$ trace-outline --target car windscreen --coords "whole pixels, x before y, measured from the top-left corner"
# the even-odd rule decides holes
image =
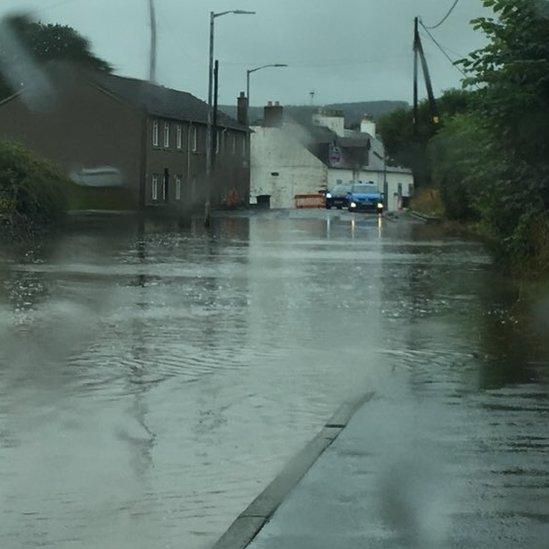
[[[353,193],[368,194],[379,194],[379,189],[378,187],[374,185],[369,185],[359,184],[357,185],[353,185],[352,190]]]
[[[332,189],[331,194],[336,195],[344,195],[350,192],[350,186],[346,185],[337,185]]]

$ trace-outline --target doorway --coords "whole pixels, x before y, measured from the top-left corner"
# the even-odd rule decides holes
[[[169,184],[170,180],[169,171],[167,168],[164,170],[163,191],[163,198],[165,203],[169,203]]]

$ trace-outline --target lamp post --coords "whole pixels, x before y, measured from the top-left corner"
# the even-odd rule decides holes
[[[209,56],[208,91],[208,111],[207,124],[206,147],[206,168],[207,190],[205,209],[205,224],[209,226],[210,218],[210,183],[212,167],[212,123],[213,115],[212,111],[213,107],[213,78],[214,56],[214,47],[215,19],[227,15],[254,15],[256,11],[236,10],[230,10],[222,12],[210,12],[210,33]]]
[[[288,65],[286,64],[282,64],[276,63],[278,64],[269,64],[258,67],[253,69],[247,70],[247,91],[248,107],[250,107],[251,106],[250,101],[250,77],[252,73],[268,68],[279,68],[288,67]]]
[[[149,81],[156,84],[156,76],[157,54],[157,28],[155,7],[154,0],[149,0],[150,33],[150,43],[149,76]]]

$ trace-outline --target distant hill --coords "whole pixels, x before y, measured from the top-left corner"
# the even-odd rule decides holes
[[[347,125],[358,124],[365,113],[373,116],[375,120],[386,114],[403,107],[407,107],[408,103],[401,101],[368,101],[364,102],[344,103],[337,103],[324,105],[324,108],[330,108],[343,110],[345,115]],[[284,106],[286,112],[297,121],[305,123],[310,121],[312,115],[319,107],[289,105],[291,106]],[[252,123],[263,118],[263,107],[250,107],[250,120]],[[236,118],[237,111],[236,106],[220,106],[221,110],[230,116]]]

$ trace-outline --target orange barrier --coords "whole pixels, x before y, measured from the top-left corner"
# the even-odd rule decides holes
[[[298,195],[295,195],[294,199],[295,201],[295,206],[297,209],[316,208],[324,208],[326,204],[326,200],[324,195],[320,194],[302,194]]]

